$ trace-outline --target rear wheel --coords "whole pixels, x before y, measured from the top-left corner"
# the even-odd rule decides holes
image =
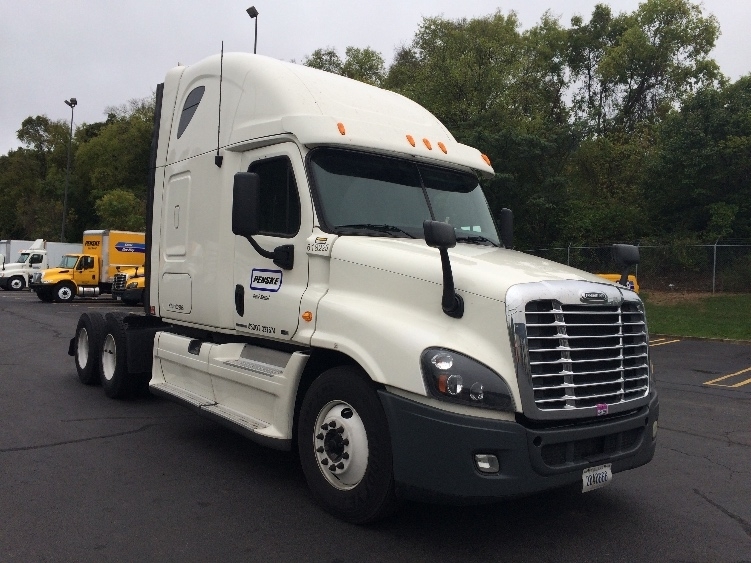
[[[21,276],[15,276],[9,279],[8,288],[11,290],[16,291],[24,289],[25,285],[25,279]]]
[[[105,324],[102,341],[99,365],[99,373],[102,386],[107,396],[114,399],[120,399],[130,397],[134,388],[134,377],[129,374],[127,368],[127,344],[123,316],[108,313],[105,317]]]
[[[99,313],[83,313],[79,319],[76,331],[76,343],[75,360],[78,376],[81,382],[86,385],[94,385],[100,382],[100,378],[98,368],[101,356],[102,344],[105,327],[104,317]]]
[[[55,301],[60,302],[69,302],[73,300],[75,296],[75,286],[70,282],[61,282],[55,287],[54,292],[54,297]]]
[[[303,471],[314,498],[328,511],[341,519],[355,523],[365,523],[378,520],[390,514],[396,506],[393,477],[393,463],[388,423],[373,383],[362,370],[351,367],[341,367],[328,370],[315,380],[304,397],[298,423],[298,446]]]

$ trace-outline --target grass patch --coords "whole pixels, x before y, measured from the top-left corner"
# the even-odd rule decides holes
[[[707,338],[722,338],[738,340],[751,340],[751,294],[725,294],[643,291],[639,294],[645,303],[648,323],[650,333]]]

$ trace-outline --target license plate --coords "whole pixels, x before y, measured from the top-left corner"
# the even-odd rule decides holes
[[[612,480],[611,463],[589,468],[584,470],[582,474],[582,492],[588,492],[608,485]]]

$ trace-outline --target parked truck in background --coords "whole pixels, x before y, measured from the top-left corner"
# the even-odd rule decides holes
[[[389,514],[399,497],[476,503],[579,483],[585,492],[609,483],[615,474],[650,462],[655,450],[659,405],[649,360],[649,338],[643,304],[636,293],[588,273],[512,250],[511,212],[503,211],[499,234],[477,177],[494,175],[489,159],[473,148],[460,144],[431,113],[405,97],[333,74],[256,55],[230,54],[171,69],[157,91],[147,231],[145,315],[82,314],[69,348],[82,383],[101,383],[108,397],[125,397],[147,384],[152,393],[180,402],[270,448],[296,449],[313,497],[329,512],[349,522],[369,522]],[[622,258],[633,265],[634,255],[625,251]]]
[[[145,268],[137,268],[133,271],[127,271],[119,272],[113,277],[112,293],[113,299],[120,299],[124,304],[132,306],[143,303],[144,295],[146,284]]]
[[[25,241],[0,241],[4,243],[14,243],[23,242],[22,249],[16,253],[17,257],[15,262],[9,262],[3,261],[0,267],[0,288],[7,290],[20,290],[27,287],[34,273],[47,269],[52,265],[58,264],[65,253],[74,252],[81,252],[82,245],[78,243],[68,243],[50,242],[38,238],[35,242]]]
[[[34,242],[30,240],[2,239],[0,242],[0,264],[12,261],[16,257],[17,257],[21,250],[29,248]]]
[[[145,233],[111,230],[86,230],[83,235],[83,252],[63,254],[58,267],[35,273],[30,283],[31,290],[35,291],[40,300],[47,302],[69,302],[76,296],[92,297],[111,293],[114,277],[119,272],[135,274],[138,268],[143,269],[145,256]]]

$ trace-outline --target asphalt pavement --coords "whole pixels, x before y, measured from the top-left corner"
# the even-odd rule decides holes
[[[311,498],[295,455],[263,448],[181,406],[149,395],[122,402],[108,399],[99,387],[86,387],[78,381],[73,361],[66,351],[82,311],[136,310],[104,298],[47,305],[28,292],[0,292],[0,561],[313,561],[324,562],[619,561],[689,561],[730,562],[751,561],[751,344],[654,338],[649,349],[657,375],[661,417],[656,457],[649,465],[616,475],[611,485],[585,495],[568,489],[480,507],[457,507],[407,503],[391,519],[366,527],[343,524],[318,508]]]

